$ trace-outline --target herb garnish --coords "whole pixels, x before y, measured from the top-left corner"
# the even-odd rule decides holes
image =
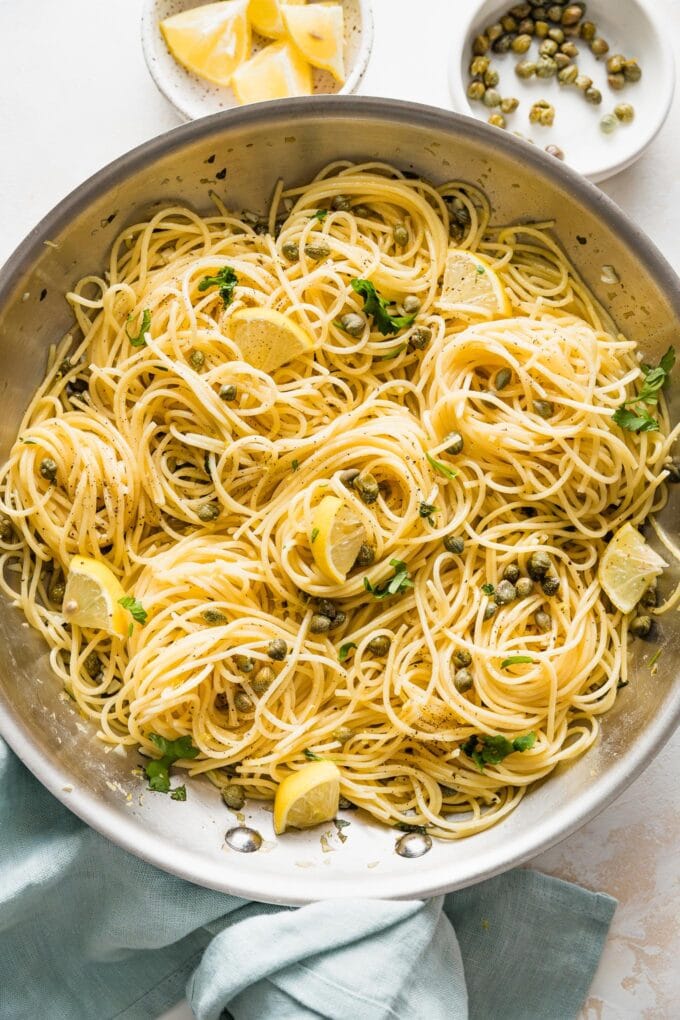
[[[421,501],[418,505],[418,513],[420,517],[428,521],[428,522],[432,527],[436,526],[433,517],[434,514],[439,513],[439,509],[437,506]]]
[[[454,469],[449,468],[447,465],[431,456],[430,452],[426,452],[426,457],[431,466],[434,470],[445,478],[452,479],[456,477],[457,473]]]
[[[150,789],[157,792],[166,793],[170,791],[169,767],[178,760],[195,758],[199,753],[199,749],[192,745],[190,737],[185,735],[175,740],[168,740],[155,733],[150,733],[149,738],[162,754],[160,759],[150,761],[144,766]],[[175,796],[174,799],[186,799],[186,790],[184,795]]]
[[[392,360],[399,356],[403,351],[407,349],[408,344],[404,343],[396,347],[389,353],[381,357],[377,360],[383,361],[388,360]]]
[[[299,467],[299,462],[297,459],[293,459],[291,463],[291,468],[293,472],[297,471]]]
[[[177,801],[186,801],[187,797],[185,785],[180,785],[172,790],[171,795],[171,799]]]
[[[303,752],[305,758],[312,761],[323,761],[327,759],[325,759],[317,755],[311,750],[306,748]]]
[[[387,309],[389,302],[378,294],[374,286],[370,281],[358,277],[351,280],[351,288],[364,299],[364,311],[373,318],[374,326],[384,336],[396,334],[400,329],[409,327],[415,319],[415,315],[393,316],[388,313]]]
[[[129,611],[134,620],[141,625],[145,624],[147,620],[148,614],[140,602],[132,596],[125,596],[117,600],[119,604]]]
[[[126,333],[130,344],[134,347],[141,347],[146,346],[146,342],[145,335],[149,330],[151,323],[151,313],[150,309],[144,309],[138,334],[134,336],[130,334],[129,326],[135,315],[128,316],[126,327]]]
[[[327,217],[329,210],[323,208],[316,211],[310,218],[311,219],[321,222]]]
[[[489,583],[485,583],[480,587],[483,593],[488,596],[492,596],[495,592],[495,586]]]
[[[641,365],[641,370],[645,378],[642,387],[637,395],[621,405],[613,415],[613,421],[625,430],[637,433],[659,430],[659,422],[646,408],[638,405],[645,404],[655,406],[658,402],[658,394],[666,383],[675,363],[676,356],[674,347],[669,347],[661,359],[658,366]],[[634,405],[634,410],[629,410],[630,405]]]
[[[518,664],[531,664],[536,661],[531,656],[525,655],[514,655],[506,658],[501,662],[501,668],[504,669],[511,665]]]
[[[397,559],[391,559],[390,564],[394,569],[394,574],[392,578],[386,580],[375,586],[373,586],[368,577],[364,577],[364,588],[377,599],[381,599],[398,594],[403,594],[410,588],[414,587],[414,582],[410,579],[408,567],[405,562]]]
[[[408,833],[426,834],[427,830],[425,826],[421,825],[404,822],[397,822],[394,826],[395,829]]]
[[[522,752],[531,749],[536,741],[536,733],[532,731],[523,736],[515,738],[512,742],[502,735],[473,735],[461,746],[461,750],[472,759],[479,771],[483,773],[485,764],[497,765],[506,757],[515,751]]]
[[[350,641],[340,646],[338,654],[338,658],[340,662],[344,662],[348,657],[352,650],[357,647],[357,643]]]
[[[219,294],[226,308],[230,304],[233,298],[233,291],[238,282],[238,278],[233,269],[229,266],[223,266],[215,276],[206,276],[199,282],[198,287],[199,292],[203,292],[213,286],[219,287]]]
[[[316,527],[312,529],[311,534],[311,543],[313,544],[318,536],[320,530]]]

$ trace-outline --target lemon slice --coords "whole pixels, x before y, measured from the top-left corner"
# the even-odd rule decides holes
[[[632,524],[628,523],[616,532],[600,560],[598,571],[598,579],[601,586],[613,604],[623,613],[630,613],[635,607],[650,584],[667,566],[664,560],[648,545],[643,537]]]
[[[281,11],[280,0],[250,0],[248,15],[253,28],[262,35],[273,38],[279,38],[285,35],[286,31]],[[306,0],[287,0],[287,4],[303,4]]]
[[[321,761],[306,764],[298,771],[289,775],[282,781],[277,790],[274,803],[274,831],[278,835],[290,828],[305,829],[333,819],[337,813],[339,804],[339,787],[340,773],[336,765],[330,762]]]
[[[343,54],[344,42],[344,23],[342,6],[337,4],[313,3],[299,6],[286,3],[281,6],[284,22],[292,41],[305,58],[315,67],[329,71],[340,84],[345,82],[345,74]]]
[[[504,288],[496,272],[482,259],[468,251],[452,249],[448,253],[443,281],[442,292],[439,304],[445,310],[457,312],[464,315],[478,315],[486,317],[504,317],[511,313],[511,305]]]
[[[311,69],[308,63],[289,42],[278,42],[267,46],[249,60],[242,64],[234,74],[231,83],[237,100],[243,104],[275,99],[312,95],[312,84]]]
[[[336,496],[328,495],[323,498],[315,510],[312,517],[311,549],[314,560],[320,571],[330,580],[338,584],[344,582],[358,555],[360,548],[367,536],[361,520],[349,506]]]
[[[105,631],[121,637],[126,635],[129,621],[128,613],[118,602],[126,594],[117,578],[106,564],[94,559],[75,555],[70,562],[63,602],[62,611],[66,622],[82,627]]]
[[[313,340],[303,329],[280,312],[269,308],[250,308],[237,311],[229,318],[227,327],[240,351],[243,360],[257,369],[270,373],[282,365],[311,350],[313,346]]]
[[[249,57],[251,43],[251,31],[247,16],[249,0],[224,0],[192,8],[167,18],[159,24],[168,47],[175,59],[190,71],[221,86],[229,86],[233,72]]]

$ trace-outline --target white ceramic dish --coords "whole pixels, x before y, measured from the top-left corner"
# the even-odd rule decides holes
[[[662,0],[599,0],[588,4],[587,17],[598,25],[598,34],[610,43],[610,54],[620,53],[637,59],[643,72],[642,80],[615,93],[608,85],[605,60],[597,61],[585,42],[574,39],[580,51],[576,60],[580,72],[590,76],[603,95],[603,103],[597,106],[586,103],[581,92],[573,87],[560,87],[554,79],[521,81],[514,72],[515,65],[522,57],[512,53],[505,55],[491,54],[494,66],[500,75],[499,90],[502,96],[514,96],[520,100],[520,108],[507,118],[509,131],[517,132],[541,147],[552,143],[562,149],[569,164],[592,181],[601,181],[623,170],[639,158],[656,136],[668,116],[675,87],[674,59],[665,27],[669,24]],[[494,22],[512,6],[512,0],[481,0],[461,14],[461,22],[451,53],[448,72],[453,106],[459,112],[486,121],[492,111],[479,102],[471,102],[467,96],[472,39],[486,26]],[[613,134],[605,135],[600,128],[600,119],[620,102],[630,102],[637,113],[632,124],[619,126]],[[556,107],[555,125],[551,128],[530,124],[528,114],[531,103],[544,98]],[[527,56],[534,59],[537,53],[535,43]]]
[[[187,121],[237,107],[238,103],[231,89],[218,86],[184,69],[169,52],[158,24],[166,18],[185,10],[199,6],[207,0],[142,0],[141,32],[143,52],[150,73],[159,90]],[[373,18],[370,0],[342,0],[345,28],[345,43],[344,50],[347,78],[342,88],[328,72],[313,70],[314,94],[346,94],[355,92],[366,69],[373,42]],[[253,51],[258,50],[271,41],[254,34]]]

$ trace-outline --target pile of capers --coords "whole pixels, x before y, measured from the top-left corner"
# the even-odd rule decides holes
[[[602,94],[589,76],[580,73],[575,61],[580,51],[574,39],[581,39],[599,61],[609,53],[609,43],[598,34],[597,24],[585,18],[586,2],[528,0],[512,7],[473,39],[467,94],[471,100],[482,102],[490,110],[489,123],[502,128],[507,126],[506,116],[514,113],[520,105],[516,97],[502,97],[498,89],[500,75],[492,65],[492,54],[513,53],[522,56],[514,69],[520,79],[538,78],[543,79],[556,78],[560,86],[573,86],[582,92],[586,101],[594,105],[602,103]],[[641,80],[642,72],[638,62],[621,54],[608,56],[606,63],[608,85],[614,90],[622,90],[627,84]],[[531,122],[549,126],[553,125],[555,114],[552,105],[542,100],[532,106],[529,118]],[[633,119],[634,111],[630,104],[620,104],[628,107],[622,116],[615,110],[614,123],[628,123]],[[527,55],[534,41],[538,42],[537,60]],[[551,153],[559,158],[564,158],[560,149]]]
[[[526,569],[527,576],[523,576],[519,564],[511,563],[504,568],[500,582],[496,585],[484,611],[484,620],[489,620],[496,614],[498,607],[510,604],[519,599],[525,599],[536,593],[536,586],[540,586],[543,595],[549,598],[556,595],[560,588],[560,580],[552,570],[552,564],[549,556],[541,551],[537,551],[528,558]],[[548,614],[542,611],[536,614],[535,620],[539,630],[546,631],[551,628],[551,620]]]
[[[324,598],[314,600],[314,611],[310,619],[309,630],[311,634],[324,634],[331,630],[341,627],[346,621],[346,614],[337,608],[331,600]]]

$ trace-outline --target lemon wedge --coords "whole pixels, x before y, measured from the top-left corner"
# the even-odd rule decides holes
[[[231,83],[237,100],[243,104],[312,94],[312,82],[311,69],[308,63],[290,43],[281,41],[267,46],[249,60],[242,64],[233,75]]]
[[[222,0],[218,2],[192,8],[165,19],[159,24],[169,50],[178,62],[190,71],[221,86],[229,86],[233,72],[249,57],[251,43],[251,31],[248,19],[248,0]]]
[[[229,319],[227,325],[244,361],[256,368],[270,373],[284,364],[311,350],[313,346],[312,338],[299,326],[282,313],[269,308],[247,308],[235,312]]]
[[[87,628],[106,631],[111,634],[122,637],[126,635],[129,621],[128,613],[118,602],[126,594],[117,578],[107,565],[98,560],[75,555],[70,562],[62,608],[65,622]]]
[[[313,66],[330,72],[340,84],[345,82],[345,74],[343,54],[344,44],[344,27],[343,10],[341,4],[312,3],[302,6],[286,4],[281,5],[284,23],[292,41],[299,51]]]
[[[511,305],[500,279],[489,264],[473,253],[463,250],[451,249],[448,254],[445,268],[440,305],[443,309],[465,315],[480,315],[486,318],[508,316],[511,311]]]
[[[280,0],[250,0],[248,15],[252,26],[259,34],[272,38],[279,38],[285,35],[286,31],[281,11]],[[306,0],[287,0],[287,4],[303,4]]]
[[[337,813],[339,804],[339,787],[340,773],[336,765],[330,762],[321,761],[306,764],[298,771],[287,776],[277,788],[274,804],[274,831],[278,835],[290,828],[305,829],[333,819]]]
[[[316,565],[326,578],[333,582],[340,584],[344,582],[357,557],[361,546],[365,540],[366,534],[362,521],[349,506],[336,496],[328,495],[323,498],[313,513],[310,543],[312,554]]]
[[[627,523],[616,532],[601,558],[598,569],[598,579],[601,586],[613,604],[623,613],[630,613],[635,607],[650,584],[668,565],[646,542],[644,538],[631,523]]]

